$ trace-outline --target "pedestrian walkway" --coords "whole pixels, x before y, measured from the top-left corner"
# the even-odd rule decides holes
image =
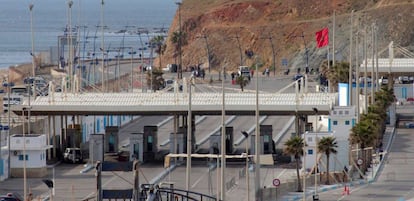
[[[376,181],[378,173],[382,170],[384,164],[387,160],[387,155],[389,151],[394,138],[395,128],[387,125],[385,132],[384,131],[383,143],[386,147],[383,147],[383,153],[382,160],[380,160],[380,154],[377,154],[373,160],[377,162],[373,164],[373,168],[370,168],[366,175],[365,179],[361,179],[355,180],[351,182],[334,184],[330,185],[318,185],[318,192],[324,192],[340,188],[344,188],[343,194],[347,194],[346,188],[352,187],[374,182]],[[302,192],[290,192],[281,199],[284,201],[295,201],[302,200],[304,193]],[[306,188],[305,195],[307,198],[307,200],[311,200],[313,195],[315,194],[315,190],[314,186],[310,186]]]

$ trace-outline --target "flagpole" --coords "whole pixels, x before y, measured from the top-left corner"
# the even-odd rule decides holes
[[[348,99],[349,100],[348,105],[351,106],[353,101],[352,100],[352,92],[353,88],[352,77],[352,51],[353,45],[352,47],[353,39],[353,16],[354,10],[352,10],[351,13],[351,20],[350,25],[351,23],[350,30],[350,48],[349,65],[349,76],[348,80],[349,84]]]
[[[335,64],[335,11],[334,9],[333,18],[333,27],[332,37],[333,39],[332,46],[333,52],[332,50],[333,54],[332,58],[333,62],[333,67]]]

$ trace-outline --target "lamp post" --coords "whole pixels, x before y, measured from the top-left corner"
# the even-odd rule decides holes
[[[133,92],[133,57],[135,53],[136,55],[136,50],[135,52],[131,46],[131,51],[127,53],[131,55],[131,62],[130,60],[131,68],[131,81],[130,79],[131,83],[131,92]]]
[[[102,39],[101,44],[102,58],[102,62],[101,66],[102,70],[101,75],[101,88],[102,92],[105,92],[104,72],[105,64],[105,54],[104,37],[104,0],[101,0],[101,35]]]
[[[141,34],[141,33],[142,32],[138,31],[139,40],[140,42],[141,48],[139,48],[141,51],[140,55],[139,53],[140,61],[140,75],[141,73],[140,78],[141,87],[141,91],[142,93],[144,89],[143,86],[144,86],[143,83],[143,63],[144,49],[144,45],[142,41]]]
[[[314,131],[315,137],[315,150],[314,148],[315,154],[315,159],[314,176],[314,180],[315,184],[314,186],[315,190],[314,191],[313,200],[319,200],[318,192],[317,179],[318,161],[317,157],[318,151],[318,131],[317,127],[318,115],[318,110],[317,108],[313,108],[313,110],[315,113],[315,127]]]
[[[29,107],[23,107],[22,111],[23,121],[22,127],[23,135],[23,152],[22,156],[23,162],[23,173],[24,197],[25,201],[27,198],[27,179],[26,162],[26,139],[25,122],[25,112],[27,108],[28,110],[30,106],[29,104]],[[30,119],[28,119],[28,126],[31,126],[30,125]],[[28,127],[28,132],[30,132],[30,128]]]
[[[275,54],[275,50],[272,38],[272,36],[269,36],[269,40],[271,44],[272,51],[273,61],[273,68],[274,76],[276,76],[276,64],[275,59],[276,61]]]
[[[32,52],[33,55],[32,60],[33,60],[32,63],[32,75],[34,78],[35,74],[35,62],[34,58],[35,60],[34,45],[34,39],[33,22],[33,12],[34,4],[30,4],[29,7],[30,15],[31,23],[30,21],[31,36]]]
[[[208,38],[206,34],[202,34],[204,35],[200,38],[204,38],[206,45],[207,54],[208,64],[209,68],[208,66],[209,73],[210,75],[211,71],[211,64],[210,51],[208,43]]]
[[[179,60],[178,72],[177,75],[178,79],[182,79],[182,35],[181,18],[181,7],[182,3],[181,1],[177,1],[176,3],[178,6],[179,24],[179,35],[178,42]]]
[[[353,18],[354,10],[352,10],[351,13],[351,20],[350,25],[351,23],[350,34],[350,48],[349,65],[349,69],[348,82],[349,92],[348,90],[349,98],[348,100],[349,106],[351,106],[353,101],[352,96],[353,98],[352,92],[353,88],[352,75],[353,74],[352,67],[352,62],[353,52],[352,48],[353,40]]]
[[[240,38],[238,34],[236,32],[236,38],[235,36],[238,45],[240,56],[240,66],[243,66],[243,56],[241,46],[239,38],[240,40]],[[257,68],[256,71],[257,73]]]
[[[72,19],[72,9],[73,1],[69,0],[71,1],[68,1],[68,32],[69,40],[68,38],[69,44],[69,57],[68,61],[69,71],[69,76],[70,90],[72,93],[74,88],[73,75],[73,55],[72,36],[71,17]]]
[[[261,189],[260,184],[260,154],[259,154],[261,150],[260,137],[259,126],[260,128],[259,119],[259,99],[258,90],[259,90],[258,86],[259,82],[258,71],[258,66],[257,61],[255,65],[256,69],[256,96],[256,109],[255,113],[256,119],[255,140],[255,145],[256,143],[255,150],[256,163],[255,166],[255,196],[256,200],[262,200],[262,198],[260,190]]]
[[[11,110],[10,103],[10,88],[15,85],[12,83],[10,83],[10,74],[9,75],[7,78],[7,82],[5,83],[3,83],[3,87],[6,87],[7,89],[7,93],[8,99],[7,103],[8,107],[7,113],[8,117],[8,125],[6,131],[7,129],[8,143],[8,175],[9,179],[11,177],[10,166],[10,131],[11,115],[10,108]],[[8,69],[8,73],[10,73],[10,70],[11,69]],[[1,159],[1,153],[0,155],[0,161]],[[1,145],[1,141],[0,143]]]
[[[246,179],[247,197],[247,201],[251,200],[250,199],[250,186],[249,182],[250,184],[249,177],[249,159],[248,155],[249,157],[248,150],[248,139],[249,135],[246,131],[242,131],[243,136],[244,136],[246,141],[245,145],[246,157]]]
[[[225,178],[224,178],[226,162],[226,145],[225,126],[225,96],[224,83],[224,79],[222,79],[222,104],[221,119],[222,123],[221,134],[221,176],[221,201],[225,201]],[[224,71],[224,65],[223,67],[223,73]]]
[[[191,167],[191,163],[192,143],[192,107],[192,88],[193,76],[189,81],[189,96],[188,98],[189,102],[188,107],[187,126],[187,152],[186,171],[186,190],[189,191],[190,189],[190,179]]]

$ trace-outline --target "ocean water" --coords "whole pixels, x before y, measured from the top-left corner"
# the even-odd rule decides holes
[[[101,0],[74,0],[71,9],[69,9],[68,0],[0,0],[0,68],[7,68],[11,66],[23,63],[31,62],[32,38],[31,33],[31,18],[33,22],[34,53],[38,53],[44,51],[48,51],[53,47],[57,47],[58,40],[58,36],[64,34],[65,29],[70,23],[72,28],[79,27],[79,36],[81,39],[78,48],[85,52],[93,53],[99,51],[101,39],[101,14],[103,12],[105,29],[104,31],[105,49],[113,49],[121,47],[130,47],[135,49],[142,48],[147,40],[157,34],[162,34],[163,31],[167,31],[178,7],[173,0],[169,1],[163,0],[104,0],[104,6],[101,10]],[[30,4],[34,5],[32,12],[28,9]],[[128,30],[125,34],[119,30]],[[137,30],[141,30],[141,35],[137,34]],[[148,34],[143,33],[142,30],[147,31]]]

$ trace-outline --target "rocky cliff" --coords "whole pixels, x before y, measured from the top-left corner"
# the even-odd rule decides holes
[[[358,58],[362,58],[363,42],[366,38],[368,48],[372,48],[372,38],[373,32],[378,38],[378,51],[384,50],[392,40],[397,45],[409,48],[414,38],[414,0],[408,0],[300,0],[183,0],[170,27],[168,35],[166,49],[161,58],[163,66],[168,63],[179,63],[178,43],[173,41],[173,35],[179,33],[179,24],[181,24],[182,33],[182,57],[183,69],[189,66],[199,64],[203,67],[208,67],[208,53],[209,51],[211,69],[217,71],[224,67],[229,71],[234,71],[241,64],[251,66],[257,63],[263,68],[273,66],[273,54],[275,59],[276,73],[280,73],[287,68],[294,69],[305,67],[307,57],[310,68],[318,68],[328,52],[328,47],[316,48],[315,32],[325,27],[329,28],[330,36],[330,53],[335,44],[335,61],[349,61],[351,28],[353,37],[353,52],[356,52],[358,47]],[[287,66],[281,66],[281,59],[285,59],[289,62]],[[383,57],[387,57],[388,51],[382,51]],[[351,27],[351,12],[353,22]],[[307,55],[305,49],[309,50]],[[368,55],[372,54],[370,49]]]

